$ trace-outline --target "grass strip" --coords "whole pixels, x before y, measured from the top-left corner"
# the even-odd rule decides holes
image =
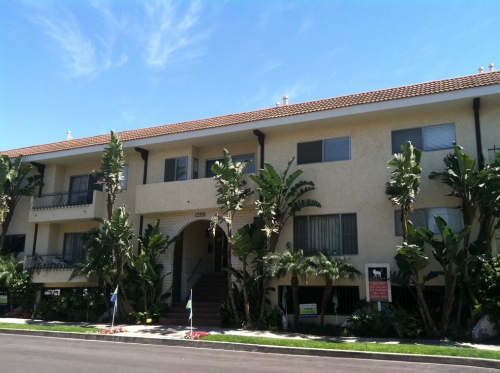
[[[277,346],[326,349],[358,351],[409,354],[416,354],[446,356],[468,357],[500,360],[500,351],[482,350],[473,348],[410,344],[389,344],[383,343],[349,342],[328,341],[312,340],[303,340],[280,338],[257,337],[249,336],[223,335],[215,334],[200,338],[204,340],[214,341]]]
[[[29,324],[5,323],[0,321],[0,328],[15,329],[40,330],[57,331],[66,332],[89,333],[97,333],[98,329],[91,327],[80,326],[66,325],[51,325]]]

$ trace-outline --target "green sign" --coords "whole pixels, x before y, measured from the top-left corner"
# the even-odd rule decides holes
[[[8,304],[8,300],[7,295],[0,295],[0,306],[6,306]]]
[[[317,304],[313,303],[315,304],[301,304],[299,305],[300,313],[300,318],[310,318],[317,317]]]

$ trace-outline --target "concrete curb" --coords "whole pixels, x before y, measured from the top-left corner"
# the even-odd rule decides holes
[[[315,349],[295,347],[270,346],[223,342],[185,340],[165,337],[147,337],[125,336],[117,334],[108,335],[89,333],[79,333],[18,329],[8,329],[0,328],[0,334],[41,336],[42,337],[67,338],[85,340],[96,340],[112,342],[131,343],[196,348],[200,348],[237,351],[245,352],[274,353],[290,355],[305,355],[309,356],[381,360],[423,363],[442,364],[500,369],[500,360],[495,360],[476,358],[406,354],[354,351]]]

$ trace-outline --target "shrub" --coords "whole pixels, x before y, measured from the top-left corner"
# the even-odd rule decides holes
[[[274,307],[271,309],[266,311],[263,318],[263,327],[267,330],[277,330],[282,329],[282,312],[278,307]]]
[[[400,307],[398,304],[393,304],[391,308],[394,315],[394,327],[396,331],[400,338],[419,338],[423,331],[422,321],[419,315],[415,312],[409,312]]]
[[[497,329],[500,329],[500,254],[488,261],[484,263],[477,279],[478,283],[478,287],[477,291],[478,297],[483,309],[490,319],[496,325]]]
[[[391,337],[398,336],[394,328],[394,313],[386,308],[379,312],[371,309],[362,308],[357,310],[348,318],[347,323],[348,326],[356,336],[365,337]]]

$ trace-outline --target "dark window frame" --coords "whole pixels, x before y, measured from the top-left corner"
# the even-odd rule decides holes
[[[70,263],[79,263],[85,260],[86,254],[84,249],[85,241],[87,237],[88,232],[65,232],[64,234],[62,258]],[[72,249],[67,247],[67,240],[69,236],[74,236],[72,241],[73,245]],[[81,247],[76,247],[74,243],[81,242]],[[75,255],[75,250],[81,251]],[[69,249],[72,252],[68,252]],[[80,238],[80,241],[77,239]]]
[[[407,141],[411,141],[414,146],[426,152],[447,149],[451,149],[453,146],[453,141],[449,146],[429,149],[426,143],[425,134],[424,136],[426,130],[436,129],[440,127],[448,127],[453,128],[453,133],[454,141],[456,141],[456,130],[455,123],[444,123],[442,124],[410,128],[406,129],[396,130],[391,131],[391,146],[393,155],[401,152],[401,146],[405,144]],[[411,134],[406,136],[410,138],[405,139],[403,143],[396,145],[395,140],[395,136],[403,137],[404,133]],[[415,135],[418,134],[419,138],[415,140]]]
[[[352,159],[351,152],[352,154],[351,136],[343,136],[345,137],[331,138],[297,143],[297,164],[299,165],[303,164],[320,163],[343,161]],[[347,140],[347,148],[347,155],[336,156],[335,159],[327,159],[326,150],[326,145],[330,142],[339,142]]]
[[[234,163],[241,162],[249,160],[250,161],[245,169],[244,174],[250,174],[255,172],[255,166],[254,168],[255,160],[255,153],[247,153],[245,154],[237,154],[231,156]],[[216,161],[223,162],[225,158],[209,158],[205,160],[205,178],[211,178],[215,176],[211,170],[211,165],[215,164]],[[210,168],[209,166],[210,163]]]
[[[429,224],[429,220],[433,214],[431,214],[431,210],[436,209],[444,209],[456,211],[461,215],[460,211],[458,209],[451,207],[430,207],[426,208],[413,209],[415,210],[409,213],[408,218],[414,225],[416,221],[412,221],[412,216],[416,213],[425,213],[425,226],[420,225],[416,223],[416,227],[424,227],[430,230]],[[401,216],[401,210],[397,209],[399,210],[394,210],[395,236],[402,237],[402,227],[400,218]],[[455,234],[459,232],[463,227],[463,223],[460,219],[460,227],[457,227],[453,230]],[[433,231],[434,234],[439,234],[439,232]],[[450,221],[447,221],[448,225],[450,225]]]
[[[3,248],[4,252],[9,253],[22,253],[25,251],[26,241],[26,234],[7,234],[5,237],[4,246]],[[19,246],[19,247],[22,246],[22,250],[20,249],[15,249]]]
[[[312,247],[312,234],[311,218],[316,218],[339,217],[339,252],[322,252],[328,256],[359,255],[359,243],[358,234],[357,213],[341,213],[339,214],[305,215],[295,216],[293,224],[293,240],[295,249],[302,249],[305,254],[312,254],[319,250],[316,248]],[[306,221],[306,228],[304,233],[304,226],[299,226],[300,221]],[[306,239],[305,248],[303,243]],[[354,224],[354,231],[352,229]],[[349,217],[351,220],[349,223]]]
[[[188,160],[189,162],[188,156],[177,157],[169,158],[165,159],[164,168],[164,182],[184,181],[188,180]],[[185,162],[185,169],[180,174],[179,165],[179,161],[182,160]],[[173,161],[174,163],[173,170],[168,170],[169,165]]]

